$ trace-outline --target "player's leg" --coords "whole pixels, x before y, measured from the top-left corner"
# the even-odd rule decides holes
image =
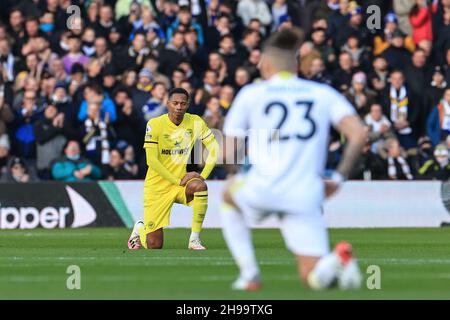
[[[162,194],[149,194],[149,196],[144,198],[144,219],[143,223],[139,229],[139,238],[142,246],[147,249],[161,249],[163,246],[164,235],[163,230],[169,223],[170,211],[176,198],[178,190],[177,188],[173,188]]]
[[[256,290],[261,287],[260,278],[260,273],[255,254],[251,236],[251,231],[246,222],[242,210],[249,210],[242,202],[239,207],[234,200],[233,195],[239,188],[241,182],[239,180],[230,182],[224,193],[223,200],[220,210],[223,234],[228,247],[232,255],[240,270],[240,276],[233,284],[233,289],[240,290]]]
[[[191,232],[188,248],[190,249],[201,250],[206,249],[201,243],[200,238],[200,234],[205,217],[208,206],[208,192],[206,183],[203,180],[195,178],[189,181],[188,181],[184,190],[185,195],[187,203],[193,207],[193,212]]]
[[[163,229],[161,228],[157,230],[149,233],[146,235],[146,239],[147,249],[162,249],[163,245],[164,236]]]
[[[327,257],[329,252],[328,235],[323,220],[318,213],[309,216],[302,214],[285,214],[281,219],[280,228],[287,247],[292,252],[296,255],[298,263],[298,268],[300,277],[304,285],[308,287],[316,287],[315,283],[309,283],[310,275],[314,272],[316,267],[323,257]],[[323,272],[316,272],[322,287],[328,287],[332,285],[337,275],[338,259],[332,260],[326,266],[319,269]]]
[[[281,230],[287,246],[297,257],[299,274],[305,286],[315,289],[324,289],[332,287],[345,275],[352,278],[352,285],[359,281],[359,271],[357,268],[356,261],[352,259],[351,248],[348,243],[342,243],[338,244],[333,252],[329,253],[328,238],[328,234],[323,219],[319,213],[311,215],[299,215],[293,214],[284,216],[281,222]]]

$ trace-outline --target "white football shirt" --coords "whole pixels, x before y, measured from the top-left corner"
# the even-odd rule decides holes
[[[345,98],[334,89],[326,85],[298,78],[288,73],[280,73],[265,81],[248,85],[241,90],[235,99],[225,120],[224,133],[228,136],[248,137],[248,151],[251,168],[247,174],[245,186],[240,195],[245,196],[254,207],[262,210],[289,211],[302,211],[315,210],[320,207],[324,197],[323,174],[326,161],[330,125],[336,126],[344,117],[355,113],[354,108]]]

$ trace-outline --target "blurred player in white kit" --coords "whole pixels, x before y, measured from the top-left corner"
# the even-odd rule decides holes
[[[324,198],[334,193],[345,180],[359,156],[366,139],[366,133],[351,104],[334,89],[326,85],[297,78],[295,74],[297,69],[296,54],[303,39],[302,32],[294,27],[274,34],[265,42],[260,68],[264,81],[248,85],[241,90],[232,105],[225,122],[224,130],[228,146],[231,140],[248,138],[248,151],[251,167],[247,174],[235,176],[224,193],[221,216],[225,240],[240,270],[240,275],[233,285],[235,290],[258,290],[261,286],[261,277],[251,238],[250,224],[255,223],[274,213],[279,217],[281,231],[288,249],[296,255],[300,277],[306,286],[315,289],[329,288],[337,284],[343,289],[355,288],[360,285],[361,277],[350,243],[339,242],[330,254],[328,236],[321,208]],[[329,132],[331,124],[348,139],[342,160],[330,179],[324,180],[323,175],[326,161]]]

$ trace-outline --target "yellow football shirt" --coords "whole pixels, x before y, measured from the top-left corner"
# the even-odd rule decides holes
[[[181,123],[177,126],[170,120],[167,114],[148,120],[144,142],[144,148],[153,147],[157,146],[158,150],[158,158],[161,164],[174,176],[180,179],[186,174],[186,166],[190,157],[191,151],[196,141],[200,139],[204,143],[208,143],[210,140],[215,139],[213,134],[201,117],[192,114],[186,113]],[[153,191],[163,191],[174,185],[159,175],[156,171],[149,167],[146,175],[145,182],[146,186]]]

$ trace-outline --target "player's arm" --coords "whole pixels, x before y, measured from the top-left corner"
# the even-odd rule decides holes
[[[218,159],[219,149],[219,145],[215,138],[213,132],[209,129],[204,121],[200,118],[202,126],[200,138],[203,144],[208,151],[208,155],[205,161],[205,166],[200,174],[203,179],[207,179],[216,164]]]
[[[205,165],[201,173],[199,174],[204,178],[202,179],[207,179],[217,162],[218,158],[219,149],[219,145],[215,138],[213,133],[211,131],[211,136],[205,140],[202,140],[203,145],[205,146],[208,151],[208,155],[205,161]]]
[[[250,113],[247,106],[252,106],[252,93],[250,87],[244,87],[238,94],[234,100],[225,120],[224,129],[224,135],[225,133],[223,148],[223,157],[224,155],[223,163],[227,163],[232,171],[234,171],[239,163],[243,163],[245,156],[245,140],[249,126],[248,120],[249,122]],[[228,161],[232,159],[234,161]]]
[[[158,149],[157,144],[150,144],[145,148],[146,152],[146,159],[147,165],[153,169],[159,175],[173,184],[178,185],[180,185],[181,179],[178,178],[171,174],[171,172],[167,170],[167,168],[163,166],[159,160],[158,155]]]
[[[355,115],[343,117],[338,126],[338,130],[346,137],[347,141],[346,146],[344,150],[342,159],[339,164],[336,171],[340,174],[346,179],[350,174],[361,154],[361,151],[367,139],[367,132],[359,117]]]
[[[347,141],[342,158],[336,170],[332,175],[331,180],[325,181],[326,195],[329,196],[337,190],[341,183],[347,179],[355,165],[361,154],[361,151],[367,139],[367,132],[361,120],[355,113],[354,109],[342,95],[336,92],[330,96],[331,98],[329,104],[331,107],[331,120],[334,126],[340,133],[344,135]]]
[[[144,146],[146,153],[146,161],[147,165],[155,171],[159,175],[173,184],[180,185],[181,180],[173,175],[167,168],[163,166],[159,159],[158,154],[159,132],[159,127],[157,121],[152,119],[148,123],[146,128],[146,132],[144,141]]]

